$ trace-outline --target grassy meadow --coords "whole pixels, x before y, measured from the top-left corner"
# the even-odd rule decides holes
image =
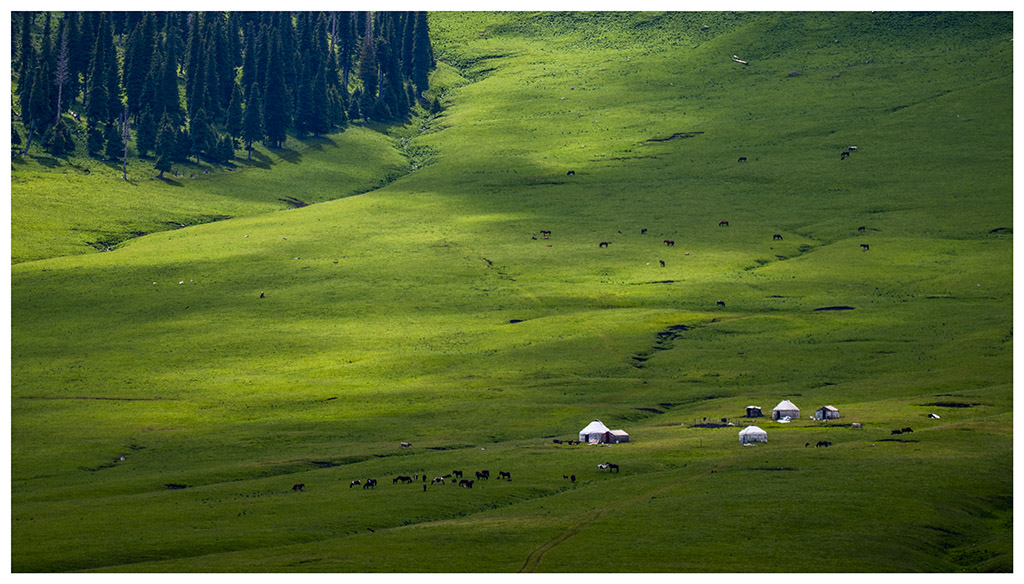
[[[253,160],[161,181],[139,162],[122,182],[119,168],[36,153],[12,159],[11,378],[11,566],[22,572],[1012,572],[1012,15],[1008,13],[439,13],[430,14],[437,66],[431,84],[445,111],[398,128],[365,127],[255,152]],[[737,438],[747,404],[769,411],[785,398],[801,407],[801,417],[786,425],[761,417],[769,442],[741,448]],[[630,433],[630,443],[610,446],[562,445],[594,418]],[[455,470],[492,472],[469,489],[451,485],[392,484],[397,475],[441,476]],[[824,404],[838,407],[843,418],[825,423],[809,419]],[[380,482],[373,490],[349,485],[371,476]],[[619,474],[596,468],[607,460],[621,465]],[[726,418],[734,427],[699,427]]]

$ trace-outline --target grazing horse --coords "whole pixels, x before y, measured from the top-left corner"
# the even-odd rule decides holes
[[[476,474],[476,478],[481,480],[485,479],[489,479],[489,472],[488,470],[485,470],[481,471],[476,471],[475,476]]]
[[[729,221],[725,220],[719,222],[719,226],[721,227],[722,226],[728,227],[729,225]]]
[[[848,151],[845,151],[841,152],[841,160],[843,160],[847,158],[850,154],[850,152]]]
[[[831,442],[825,441],[821,441],[817,442],[816,447],[823,447],[821,446],[827,447],[831,445]]]
[[[472,488],[473,485],[475,481],[471,480],[463,479],[459,481],[459,486],[465,488]]]
[[[396,477],[393,480],[393,484],[397,484],[400,480],[401,481],[405,483],[411,483],[413,482],[413,478],[408,476],[401,475]]]
[[[355,480],[350,483],[350,488],[357,486],[361,484],[361,481],[359,480]]]
[[[773,237],[773,241],[783,240],[783,236],[780,234],[774,234]]]
[[[913,432],[912,428],[908,427],[906,427],[902,429],[903,434],[904,433],[911,433]]]
[[[608,247],[608,246],[610,243],[611,242],[603,241],[599,243],[599,247],[604,248]]]
[[[659,260],[661,267],[666,267],[666,264],[664,260]]]
[[[459,470],[453,470],[452,474],[456,477],[461,478],[463,477],[463,471]]]
[[[738,162],[745,162],[747,161],[747,157],[743,156],[738,158]]]
[[[668,246],[674,246],[674,240],[664,240],[664,243]]]
[[[301,483],[293,485],[292,490],[295,491],[301,491],[303,490],[305,486],[303,483]]]
[[[606,468],[610,469],[609,470],[609,471],[614,470],[615,472],[619,472],[619,465],[614,463],[606,462]]]
[[[567,176],[570,176],[575,175],[575,171],[574,170],[570,170],[567,172]]]
[[[499,471],[499,479],[504,478],[510,480],[511,480],[510,473],[510,472],[503,471]]]
[[[869,249],[869,244],[865,243],[861,243],[860,246],[864,251],[868,251]]]
[[[866,231],[866,226],[859,226],[858,229],[859,233],[860,232]]]
[[[374,488],[377,484],[377,480],[375,479],[367,479],[363,485],[364,490],[368,488]]]

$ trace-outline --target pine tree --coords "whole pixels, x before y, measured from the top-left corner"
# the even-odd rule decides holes
[[[240,84],[234,83],[232,92],[226,115],[226,119],[225,128],[230,136],[238,138],[241,135],[243,118],[242,101],[242,94]]]
[[[276,39],[268,61],[267,82],[262,101],[263,107],[263,129],[265,133],[265,144],[275,148],[280,148],[286,140],[286,128],[290,125],[288,116],[289,100],[285,87],[283,57],[280,39]]]
[[[87,152],[90,157],[97,157],[102,150],[104,145],[104,137],[102,125],[101,123],[90,120],[87,129]]]
[[[136,148],[140,157],[146,157],[150,151],[155,150],[158,130],[156,120],[151,108],[147,105],[140,116],[136,128]]]
[[[204,154],[210,151],[215,144],[216,136],[209,124],[205,110],[200,109],[192,120],[190,120],[189,129],[189,135],[191,142],[191,152],[196,158],[196,163],[200,164],[200,154]]]
[[[62,118],[58,118],[57,122],[49,133],[45,145],[48,151],[55,156],[61,156],[74,151],[75,146],[70,132]]]
[[[376,107],[378,80],[378,69],[375,44],[373,37],[369,14],[367,14],[366,33],[363,40],[359,64],[359,76],[362,83],[362,91],[359,105],[363,115],[368,119],[372,117]]]
[[[247,151],[247,160],[251,160],[252,146],[254,142],[260,141],[264,138],[263,119],[259,87],[256,83],[250,90],[249,93],[252,97],[246,105],[243,116],[241,137]]]
[[[177,143],[177,132],[169,115],[164,114],[159,126],[156,142],[156,153],[157,160],[154,168],[159,171],[158,178],[162,178],[165,171],[171,170],[172,166],[172,162],[176,159]]]
[[[104,154],[106,159],[111,160],[117,160],[121,154],[123,147],[121,132],[115,123],[112,121],[105,125],[104,132]]]
[[[410,78],[421,96],[429,87],[428,77],[433,65],[433,51],[429,36],[429,26],[426,12],[417,12],[414,32]]]
[[[129,37],[123,65],[124,69],[124,87],[126,100],[129,110],[136,118],[140,115],[144,105],[143,98],[146,82],[152,68],[152,63],[155,46],[154,18],[146,13],[136,26]]]

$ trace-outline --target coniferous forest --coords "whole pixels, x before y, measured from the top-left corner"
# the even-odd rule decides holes
[[[12,13],[12,76],[15,121],[12,125],[12,143],[27,152],[33,141],[40,141],[52,155],[72,153],[83,136],[89,157],[115,161],[133,154],[152,160],[160,176],[174,163],[192,159],[217,163],[229,161],[241,147],[251,155],[254,142],[274,149],[285,145],[289,131],[300,137],[321,135],[342,129],[352,121],[392,123],[406,119],[427,88],[428,74],[434,63],[426,12],[16,12]]]

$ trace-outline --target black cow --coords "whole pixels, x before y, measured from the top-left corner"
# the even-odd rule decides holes
[[[773,237],[773,241],[783,240],[783,236],[780,234],[774,234]]]
[[[641,235],[646,234],[647,230],[647,228],[642,228],[641,231]]]
[[[850,154],[850,152],[848,151],[845,151],[841,152],[841,160],[843,160],[847,158]]]
[[[488,470],[485,470],[481,471],[476,471],[476,478],[481,480],[485,479],[489,479],[489,472]]]
[[[461,478],[463,477],[463,471],[459,470],[453,470],[452,474],[456,477]]]
[[[740,157],[738,158],[738,162],[745,162],[747,161],[747,157],[743,156],[745,157]]]
[[[561,444],[563,443],[562,440],[557,439],[553,439],[553,443],[556,444]]]
[[[511,481],[510,472],[503,471],[499,471],[499,479],[504,478]]]
[[[720,300],[718,300],[715,305],[724,307],[726,305],[724,301]]]
[[[868,251],[869,249],[869,244],[865,243],[860,244],[860,246],[864,251]]]
[[[609,247],[607,246],[611,243],[610,242],[604,241],[599,243],[599,247],[604,248]]]
[[[549,236],[551,235],[551,231],[549,230],[540,230],[540,233],[544,236]]]
[[[866,226],[859,226],[858,229],[859,233],[860,232],[866,231]]]
[[[664,240],[664,243],[668,246],[674,246],[674,240]]]
[[[361,481],[359,480],[355,480],[350,483],[350,488],[357,486],[361,484]]]
[[[459,481],[459,486],[463,487],[464,488],[472,488],[473,485],[475,481],[463,479]]]
[[[396,477],[393,480],[393,484],[397,484],[400,480],[401,481],[405,483],[411,483],[413,482],[413,478],[408,476],[401,475]]]
[[[819,441],[816,445],[816,447],[827,447],[831,446],[832,443],[828,441]]]
[[[729,225],[729,221],[725,220],[719,222],[719,227],[724,226],[728,227]]]
[[[665,267],[666,265],[665,261],[663,260],[659,260],[661,267]]]
[[[575,175],[575,171],[574,170],[570,170],[567,172],[567,176],[570,176]]]
[[[619,466],[620,465],[609,462],[605,463],[609,471],[614,470],[615,472],[619,472]]]
[[[367,479],[363,485],[364,490],[368,488],[374,488],[377,484],[377,480],[375,479]]]
[[[903,434],[904,433],[911,433],[913,432],[912,428],[908,427],[906,427],[902,429]]]
[[[301,483],[293,485],[292,490],[295,491],[301,491],[303,490],[305,486],[303,483]]]
[[[899,429],[895,429],[891,431],[891,435],[900,435],[904,432],[903,431]]]
[[[573,473],[570,477],[571,482],[574,483],[575,483],[576,479],[576,475],[574,474]]]

